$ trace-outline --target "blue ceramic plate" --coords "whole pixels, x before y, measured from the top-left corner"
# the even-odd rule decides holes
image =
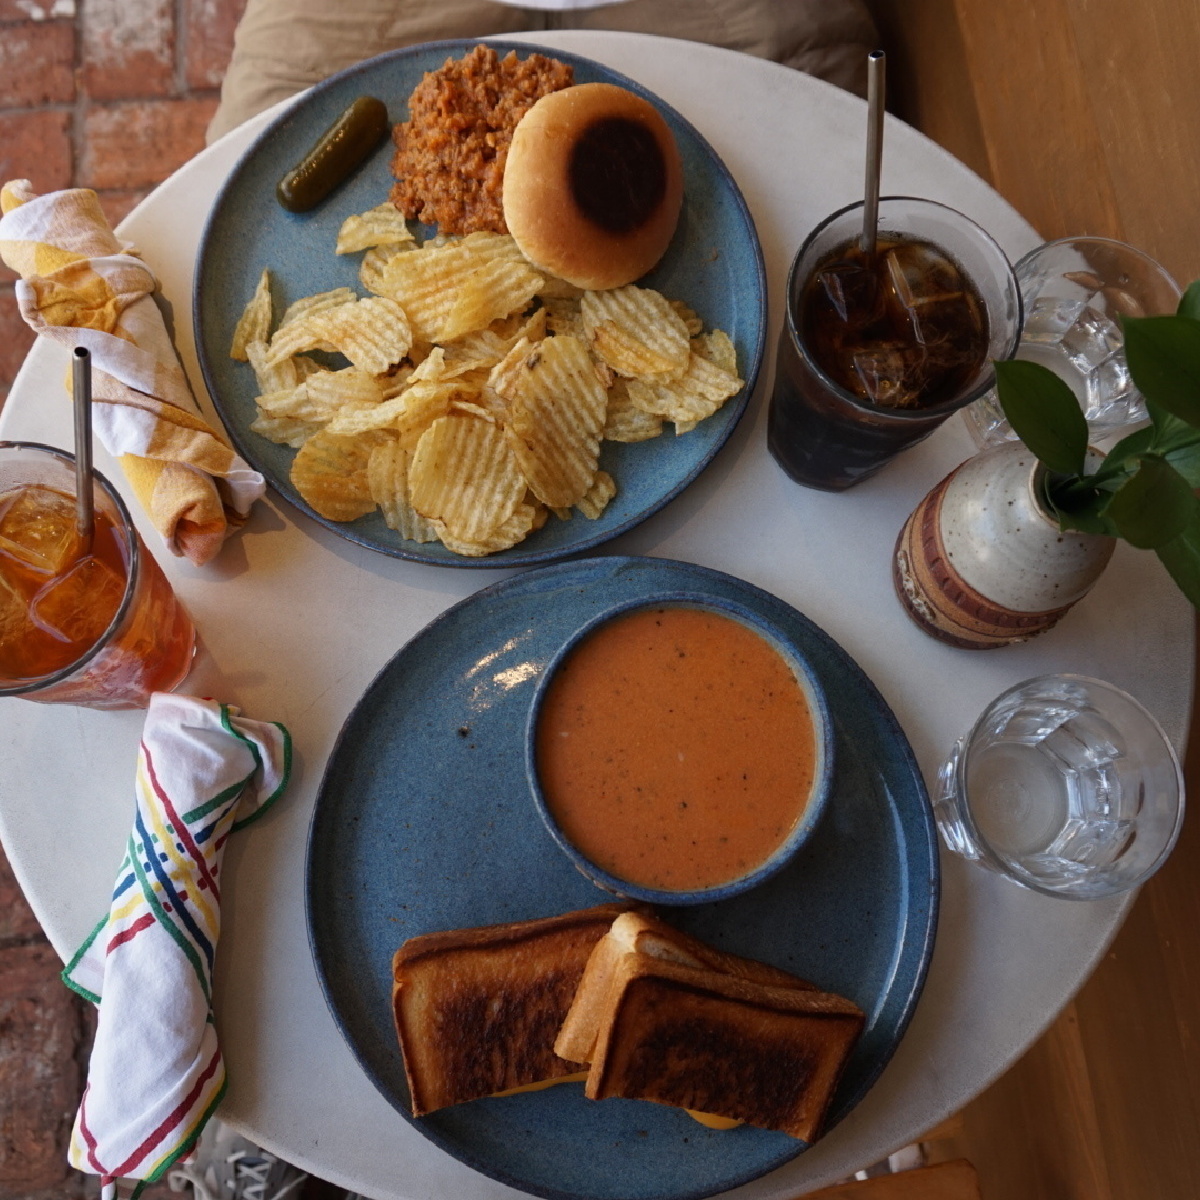
[[[257,387],[250,366],[229,358],[233,329],[265,266],[271,268],[277,307],[312,293],[343,285],[365,294],[356,277],[361,254],[335,255],[336,234],[344,218],[380,204],[389,194],[391,145],[386,143],[357,175],[312,212],[293,215],[276,204],[275,185],[347,106],[364,93],[384,100],[394,123],[407,118],[407,98],[424,73],[466,53],[476,42],[450,41],[415,46],[375,58],[319,84],[263,131],[234,169],[216,200],[200,242],[195,275],[194,316],[197,354],[209,394],[238,451],[290,502],[341,536],[396,557],[459,567],[513,566],[552,561],[596,546],[640,523],[691,484],[725,442],[744,411],[761,363],[766,326],[766,286],[761,251],[753,222],[737,186],[711,147],[684,118],[636,83],[588,59],[557,50],[554,56],[573,65],[577,82],[608,81],[652,99],[670,124],[682,154],[686,194],[679,226],[665,256],[644,283],[690,305],[710,328],[722,328],[732,337],[745,389],[682,438],[668,433],[638,445],[603,442],[600,465],[617,480],[619,492],[599,519],[553,520],[513,548],[482,559],[462,558],[438,544],[409,543],[387,527],[378,511],[350,523],[330,522],[309,509],[288,476],[295,452],[251,432]],[[499,40],[492,43],[501,55],[514,48],[520,56],[545,48]]]
[[[933,944],[939,884],[936,838],[925,788],[902,730],[869,679],[834,641],[784,602],[736,578],[685,563],[649,558],[607,557],[564,563],[508,578],[451,608],[402,648],[373,682],[347,721],[328,763],[309,833],[307,892],[310,936],[317,969],[334,1016],[367,1075],[406,1119],[408,1091],[391,1015],[391,957],[403,940],[424,932],[535,918],[593,905],[609,898],[580,874],[547,833],[528,790],[524,770],[524,724],[539,677],[560,646],[598,613],[628,599],[685,591],[743,604],[803,647],[825,690],[836,737],[836,777],[827,810],[813,838],[787,867],[760,887],[730,900],[663,913],[689,932],[725,949],[772,963],[855,1000],[868,1018],[833,1101],[830,1120],[836,1123],[863,1097],[892,1054],[920,994]],[[791,1160],[806,1147],[786,1135],[744,1126],[727,1132],[709,1131],[678,1110],[632,1100],[587,1101],[578,1083],[533,1093],[454,1106],[413,1121],[417,1128],[447,1152],[488,1176],[536,1195],[575,1200],[689,1200],[739,1186]]]

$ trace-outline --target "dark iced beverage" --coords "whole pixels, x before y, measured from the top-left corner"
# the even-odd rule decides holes
[[[993,359],[1012,356],[1020,330],[1020,299],[1008,260],[987,234],[952,209],[926,201],[890,197],[880,204],[881,228],[874,252],[864,253],[856,241],[861,205],[835,214],[809,238],[793,265],[788,294],[788,312],[780,346],[768,433],[771,452],[789,474],[804,485],[840,491],[873,474],[901,450],[925,438],[952,413],[991,387]]]

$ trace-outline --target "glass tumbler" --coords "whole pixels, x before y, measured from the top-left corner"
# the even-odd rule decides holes
[[[1147,418],[1143,397],[1132,382],[1125,360],[1120,318],[1175,313],[1182,292],[1163,266],[1137,248],[1102,237],[1076,237],[1045,243],[1019,260],[1015,268],[1024,307],[1024,320],[1016,358],[1045,365],[1070,386],[1085,413],[1091,438],[1097,440],[1132,429]],[[994,388],[964,412],[967,426],[977,444],[986,448],[1016,437],[1002,410]]]
[[[793,260],[787,286],[786,307],[769,410],[768,447],[779,465],[800,485],[841,492],[872,475],[902,451],[926,438],[954,412],[982,396],[994,383],[994,360],[1012,357],[1022,325],[1019,289],[1009,259],[988,233],[964,215],[943,204],[921,198],[893,196],[880,199],[878,214],[879,253],[855,270],[845,270],[862,230],[863,208],[861,201],[833,213],[810,234]],[[823,290],[842,322],[813,323],[808,304]],[[839,383],[827,368],[833,358],[853,368]],[[976,295],[968,301],[963,276]],[[875,276],[873,286],[865,286],[867,273]]]
[[[1070,674],[1041,676],[1014,686],[991,703],[941,767],[934,802],[936,822],[948,848],[1035,891],[1077,899],[1096,899],[1122,892],[1143,882],[1161,865],[1174,845],[1182,823],[1184,804],[1183,777],[1175,751],[1157,721],[1139,702],[1113,685]]]
[[[93,472],[94,523],[90,549],[80,543],[75,522],[75,463],[70,453],[34,443],[0,442],[0,696],[107,709],[146,707],[153,692],[174,690],[190,672],[195,648],[195,627],[162,571],[143,544],[119,494],[99,472]]]

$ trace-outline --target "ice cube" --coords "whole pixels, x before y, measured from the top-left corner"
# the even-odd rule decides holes
[[[878,280],[874,272],[862,263],[849,260],[839,260],[822,269],[817,275],[817,283],[841,321],[858,326],[864,326],[876,319],[880,312]]]
[[[89,645],[99,639],[111,622],[119,606],[125,590],[125,578],[98,558],[90,556],[80,560],[68,572],[45,585],[35,597],[30,612],[34,623],[44,631],[63,641]]]
[[[0,554],[7,554],[37,570],[52,574],[63,572],[77,549],[74,498],[43,486],[33,485],[20,489],[0,512]]]
[[[6,576],[2,561],[0,561],[0,649],[5,657],[9,657],[19,642],[34,628],[29,615],[29,602],[27,597],[23,595],[17,584]]]
[[[912,407],[919,404],[926,377],[924,365],[925,353],[922,347],[884,344],[853,352],[853,367],[867,398],[875,403],[891,407]]]

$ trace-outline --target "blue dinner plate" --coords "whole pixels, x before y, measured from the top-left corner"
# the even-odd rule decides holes
[[[660,911],[688,932],[727,950],[772,963],[857,1002],[867,1022],[833,1098],[829,1123],[841,1120],[866,1093],[892,1054],[920,995],[933,945],[939,889],[936,837],[926,790],[906,738],[885,702],[854,661],[827,635],[783,601],[737,578],[689,564],[654,558],[599,557],[548,566],[507,578],[452,607],[399,650],[363,695],[341,732],[320,787],[308,840],[307,898],[310,938],[317,969],[333,1015],[366,1074],[399,1113],[444,1150],[482,1173],[536,1195],[574,1200],[688,1200],[733,1188],[787,1163],[806,1148],[788,1136],[747,1126],[718,1133],[678,1110],[641,1101],[586,1101],[580,1084],[462,1104],[413,1119],[391,1011],[391,955],[411,935],[536,918],[594,905],[611,898],[582,877],[546,831],[528,789],[524,767],[524,727],[537,682],[556,651],[596,614],[626,600],[684,591],[743,604],[804,649],[826,693],[835,733],[836,776],[827,810],[812,839],[789,866],[753,891],[719,903]]]
[[[265,267],[271,270],[276,311],[299,297],[344,285],[366,294],[356,278],[361,255],[335,255],[336,235],[344,218],[383,203],[392,187],[390,142],[381,147],[364,168],[315,210],[297,215],[286,211],[275,201],[275,184],[303,157],[325,129],[360,95],[371,94],[386,102],[393,124],[407,118],[407,98],[424,73],[466,53],[475,41],[445,41],[406,48],[374,58],[317,85],[264,130],[236,165],[217,198],[199,243],[193,305],[197,354],[208,392],[237,449],[291,503],[339,535],[395,557],[458,567],[514,566],[548,562],[588,550],[633,527],[666,504],[696,478],[729,437],[745,409],[761,364],[767,320],[765,272],[755,227],[738,186],[711,147],[685,118],[633,81],[591,60],[556,49],[554,56],[573,65],[576,82],[611,81],[650,99],[664,115],[677,139],[683,162],[686,191],[679,225],[665,256],[643,283],[691,306],[709,328],[721,328],[732,337],[745,387],[714,415],[683,436],[675,437],[669,425],[661,437],[637,444],[603,443],[599,465],[616,479],[619,491],[599,519],[553,520],[511,549],[481,559],[463,558],[437,543],[408,542],[387,527],[378,511],[348,523],[329,522],[307,506],[288,476],[295,451],[254,434],[256,384],[251,366],[228,357],[234,328]],[[544,47],[495,40],[497,53],[549,53]]]

